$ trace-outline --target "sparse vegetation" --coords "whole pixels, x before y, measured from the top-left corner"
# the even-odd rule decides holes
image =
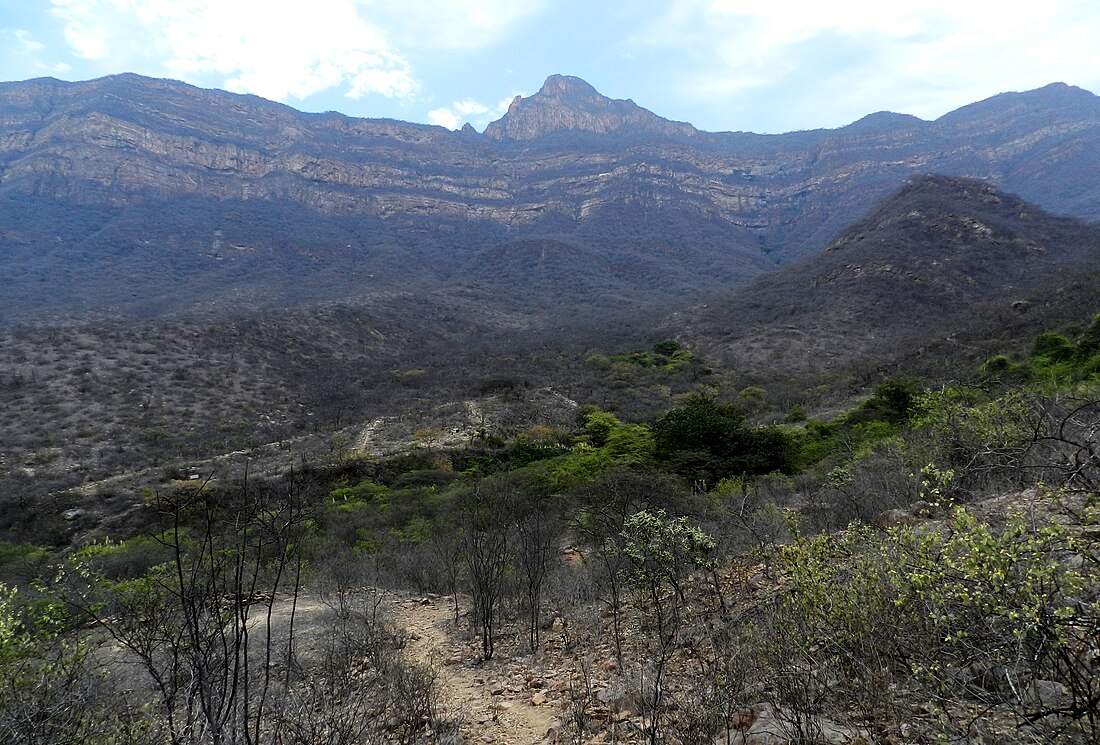
[[[861,228],[842,234],[820,262],[768,280],[708,321],[656,329],[607,287],[598,334],[583,319],[555,328],[522,315],[558,286],[544,276],[533,279],[534,297],[494,306],[478,287],[450,288],[431,300],[396,292],[264,317],[33,328],[4,331],[0,573],[0,738],[23,742],[225,744],[458,742],[509,708],[466,723],[441,700],[449,669],[478,675],[489,696],[523,695],[560,717],[554,737],[576,742],[727,743],[770,737],[792,742],[958,742],[1089,743],[1100,737],[1096,639],[1100,636],[1100,558],[1095,550],[1100,469],[1100,323],[1088,278],[1066,279],[1051,310],[1031,264],[985,266],[1017,244],[1001,238],[962,257],[963,273],[923,242],[892,265],[869,261],[867,236],[932,209],[947,242],[979,240],[936,199],[968,182],[910,184]],[[985,238],[1019,232],[1037,243],[1058,238],[1076,253],[1091,230],[1068,222],[1023,220],[1009,197],[981,201]],[[422,640],[400,626],[436,602],[446,611],[431,630],[452,643],[444,660],[408,655]],[[558,239],[533,242],[547,261],[584,258],[583,248]],[[502,283],[519,265],[510,245],[493,251]],[[963,303],[960,289],[985,270],[999,274]],[[1006,304],[998,288],[1023,281],[1029,298]],[[831,304],[837,288],[860,288],[847,308]],[[719,334],[712,325],[728,311],[738,316]],[[930,327],[897,324],[910,311]]]
[[[1100,334],[1096,226],[1051,215],[983,182],[935,174],[913,178],[847,228],[843,227],[916,164],[994,174],[1066,213],[1095,211],[1095,188],[1079,178],[1096,129],[1069,104],[1049,115],[1047,102],[1079,91],[1019,94],[978,107],[991,122],[1010,110],[1012,126],[990,128],[964,111],[929,128],[913,118],[900,145],[878,117],[849,130],[764,137],[692,133],[663,148],[660,118],[640,112],[653,129],[557,134],[520,144],[434,128],[297,113],[259,101],[124,75],[82,85],[45,81],[9,85],[5,171],[0,244],[0,466],[0,742],[129,745],[471,745],[475,742],[684,745],[793,743],[1073,745],[1100,742]],[[971,142],[983,127],[982,148],[950,146],[955,127]],[[199,101],[215,129],[187,113]],[[1072,162],[1056,179],[1035,169]],[[859,133],[883,126],[872,149]]]
[[[376,593],[414,590],[448,599],[454,635],[477,634],[469,664],[494,665],[526,657],[581,667],[558,701],[578,742],[609,726],[626,742],[713,741],[766,731],[801,743],[862,736],[920,742],[969,736],[1012,737],[1021,742],[1089,742],[1100,732],[1100,695],[1092,669],[1100,623],[1100,557],[1094,555],[1100,402],[1088,344],[1091,325],[1072,336],[1043,334],[1024,360],[975,364],[973,384],[927,387],[911,378],[887,379],[834,415],[778,425],[749,420],[765,389],[702,389],[632,422],[590,404],[576,410],[576,425],[529,423],[508,433],[479,430],[455,446],[433,422],[409,422],[408,447],[380,460],[345,454],[279,475],[251,475],[247,481],[192,479],[194,468],[164,467],[144,499],[148,530],[129,538],[101,539],[58,554],[66,569],[49,570],[45,550],[5,543],[2,566],[20,588],[4,590],[0,626],[10,690],[4,721],[47,715],[55,737],[107,742],[306,742],[319,735],[340,742],[410,742],[457,734],[435,699],[436,670],[402,658],[400,630],[389,622]],[[97,651],[109,637],[144,671],[134,709],[112,694],[115,670]],[[110,505],[116,491],[100,484],[95,498]],[[320,612],[303,599],[320,597],[330,611]],[[321,655],[304,637],[328,639]],[[593,675],[610,694],[596,696]]]

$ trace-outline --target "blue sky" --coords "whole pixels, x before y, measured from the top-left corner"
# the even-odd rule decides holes
[[[0,0],[0,81],[46,76],[79,81],[124,71],[180,79],[193,84],[255,94],[308,111],[336,110],[357,117],[389,117],[456,128],[467,120],[479,129],[500,116],[513,96],[534,94],[548,74],[579,75],[611,98],[628,98],[666,118],[691,122],[701,129],[770,132],[841,126],[877,110],[893,110],[929,119],[1000,92],[1032,89],[1057,80],[1100,92],[1100,3],[1095,0],[840,0],[809,2],[802,0],[637,0],[628,3],[585,0],[335,0]]]

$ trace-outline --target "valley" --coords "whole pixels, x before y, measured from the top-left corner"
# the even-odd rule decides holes
[[[1100,559],[1096,538],[1100,460],[1100,104],[1092,93],[1061,84],[977,102],[930,122],[880,111],[843,128],[773,135],[701,132],[557,74],[482,132],[299,112],[262,99],[125,74],[77,84],[46,79],[0,84],[0,681],[0,742],[375,744],[543,743],[1091,743],[1100,735]],[[115,675],[112,659],[133,663],[134,677]]]

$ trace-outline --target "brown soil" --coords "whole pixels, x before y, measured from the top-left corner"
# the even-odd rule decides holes
[[[555,713],[557,699],[553,690],[549,690],[558,674],[552,671],[541,675],[531,672],[532,658],[518,659],[516,655],[505,653],[488,662],[479,662],[477,645],[465,632],[465,625],[455,628],[452,608],[445,598],[396,599],[394,611],[395,622],[408,633],[408,650],[413,661],[430,665],[438,671],[439,699],[443,715],[459,719],[463,743],[499,743],[503,745],[532,745],[556,740],[558,728]]]

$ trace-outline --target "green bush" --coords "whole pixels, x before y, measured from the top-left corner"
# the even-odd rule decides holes
[[[16,544],[0,540],[0,571],[6,572],[14,570],[19,567],[28,567],[39,563],[50,555],[48,550],[37,546],[26,544]]]
[[[662,340],[652,344],[652,351],[658,354],[666,357],[670,357],[680,351],[682,347],[676,340]]]
[[[592,412],[587,419],[588,442],[579,442],[570,454],[548,462],[543,478],[551,489],[566,489],[591,482],[603,474],[622,469],[645,470],[653,465],[655,456],[654,434],[647,426],[635,424],[624,424],[608,412]]]
[[[1077,346],[1065,336],[1054,332],[1047,332],[1040,335],[1036,340],[1032,354],[1032,358],[1042,363],[1059,362],[1071,362],[1077,354]]]
[[[330,502],[339,509],[342,504],[372,502],[383,498],[389,493],[389,489],[383,485],[370,480],[364,480],[353,486],[338,488],[332,491],[330,495]]]
[[[396,478],[392,484],[393,490],[412,487],[435,487],[444,486],[454,481],[459,475],[451,471],[436,469],[424,469],[405,473]]]
[[[954,736],[976,723],[976,717],[998,716],[1051,742],[1093,741],[1100,732],[1100,682],[1088,670],[1087,658],[1100,625],[1100,556],[1090,533],[1097,521],[1096,509],[1062,511],[1044,519],[1013,512],[998,529],[960,506],[942,527],[893,528],[882,534],[860,526],[838,534],[796,538],[795,543],[778,549],[781,569],[790,580],[780,613],[785,625],[798,631],[786,638],[773,663],[823,671],[816,681],[839,675],[847,684],[825,692],[839,709],[875,703],[874,716],[889,720],[894,702],[882,696],[888,690],[924,698],[927,710],[939,712],[940,735]],[[1052,682],[1057,686],[1053,699],[1024,693]]]
[[[982,375],[990,377],[1005,377],[1018,370],[1020,366],[1012,362],[1006,355],[996,355],[988,360],[979,368]]]
[[[1100,352],[1100,313],[1094,315],[1088,328],[1081,337],[1078,343],[1079,349],[1090,355]]]

